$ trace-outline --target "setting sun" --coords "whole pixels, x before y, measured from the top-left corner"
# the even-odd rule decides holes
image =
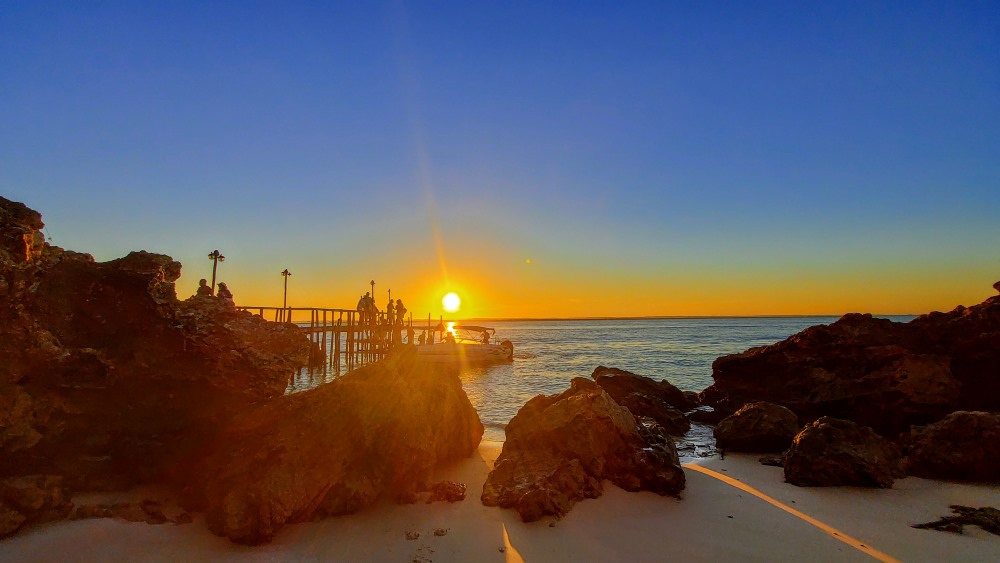
[[[443,297],[442,302],[444,310],[452,313],[458,311],[460,307],[461,303],[461,299],[457,294],[453,292],[449,292]]]

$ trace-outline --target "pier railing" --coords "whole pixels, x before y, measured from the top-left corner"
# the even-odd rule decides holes
[[[302,328],[314,345],[326,368],[333,372],[339,373],[342,368],[348,371],[365,364],[376,361],[384,357],[388,351],[390,340],[386,331],[385,314],[380,312],[374,319],[365,319],[355,310],[330,308],[239,306],[236,309],[245,310],[258,315],[267,320],[283,323],[292,323]],[[316,367],[317,363],[313,358],[312,365]]]

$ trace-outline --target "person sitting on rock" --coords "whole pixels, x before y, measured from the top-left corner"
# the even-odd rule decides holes
[[[447,332],[444,339],[444,342],[447,343],[455,344],[456,343],[455,334],[451,332]]]
[[[233,300],[233,295],[224,282],[220,282],[218,285],[218,291],[217,296],[224,299]]]
[[[212,289],[208,284],[207,279],[199,279],[199,286],[196,293],[197,296],[213,296]]]

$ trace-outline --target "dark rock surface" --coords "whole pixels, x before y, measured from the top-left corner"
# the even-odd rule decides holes
[[[828,417],[823,417],[806,427],[795,437],[792,445],[784,457],[784,470],[786,482],[800,486],[838,486],[842,485],[891,488],[895,477],[899,476],[900,454],[897,448],[870,428],[860,426],[852,422]]]
[[[1000,415],[982,412],[959,411],[949,415],[942,420],[918,430],[909,445],[908,468],[911,475],[929,478],[1000,482]]]
[[[117,489],[162,478],[164,471],[210,435],[210,428],[254,403],[282,394],[291,373],[306,362],[310,342],[299,330],[237,312],[232,304],[208,297],[177,301],[174,286],[182,265],[166,256],[136,251],[121,259],[97,264],[90,255],[66,251],[43,242],[41,216],[20,204],[0,199],[0,359],[0,477],[33,474],[64,475],[70,487],[77,490]]]
[[[74,505],[69,501],[69,490],[64,486],[62,477],[49,475],[32,475],[0,480],[0,538],[13,534],[24,526],[63,519],[69,514]]]
[[[602,492],[602,480],[606,479],[628,491],[648,490],[663,495],[678,495],[684,486],[685,478],[674,446],[668,435],[651,418],[636,419],[629,410],[619,405],[597,383],[581,378],[574,378],[568,391],[555,395],[534,397],[521,408],[506,428],[506,440],[502,451],[485,483],[481,498],[484,505],[516,509],[523,521],[535,521],[547,515],[562,516],[579,500],[598,497]]]
[[[472,455],[480,442],[484,429],[462,386],[456,371],[419,362],[412,348],[403,348],[394,357],[352,372],[324,386],[267,402],[234,418],[202,452],[183,465],[191,470],[177,478],[188,487],[187,508],[206,511],[206,522],[212,531],[239,543],[257,544],[269,541],[286,523],[301,522],[329,515],[352,513],[370,504],[383,493],[407,500],[429,487],[432,468],[441,463]]]
[[[782,404],[806,420],[832,415],[872,427],[888,437],[907,431],[911,425],[930,423],[955,410],[1000,411],[1000,296],[993,296],[977,306],[959,307],[948,313],[929,313],[904,324],[860,314],[848,314],[832,324],[811,327],[778,343],[719,358],[713,364],[713,385],[702,392],[702,401],[724,412],[733,412],[747,402],[762,400]]]
[[[786,451],[801,428],[795,413],[782,406],[766,402],[756,402],[745,405],[735,413],[719,422],[713,432],[719,448],[729,451],[756,452],[762,453]]]
[[[682,412],[698,406],[692,395],[682,391],[665,380],[659,381],[616,368],[598,366],[592,374],[592,379],[620,405],[629,409],[634,416],[643,416],[652,418],[671,435],[682,436],[690,429],[690,423]]]
[[[123,502],[108,504],[86,504],[79,506],[73,514],[72,519],[110,518],[114,518],[132,522],[140,522],[155,525],[168,523],[179,524],[184,524],[192,522],[192,517],[184,511],[180,511],[175,514],[168,514],[166,509],[158,502],[149,499],[136,502]]]
[[[975,508],[958,505],[949,506],[956,515],[944,517],[936,521],[913,525],[912,528],[925,529],[931,529],[962,534],[964,526],[969,525],[979,526],[983,530],[993,534],[1000,535],[1000,510],[990,507]]]

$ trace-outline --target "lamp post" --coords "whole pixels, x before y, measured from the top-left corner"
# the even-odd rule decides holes
[[[284,279],[284,289],[283,308],[287,310],[287,296],[288,278],[291,274],[287,268],[280,273]]]
[[[371,289],[372,287],[371,294],[370,294],[374,302],[375,294],[374,290],[375,282],[373,279],[371,282],[370,280]]]
[[[218,262],[222,262],[226,259],[217,249],[212,252],[208,254],[208,259],[213,260],[213,267],[212,282],[211,286],[212,290],[212,295],[215,296],[216,281],[216,277]]]
[[[292,275],[292,273],[288,271],[288,268],[285,268],[281,273],[281,277],[285,278],[285,297],[281,304],[281,309],[288,309],[288,276]]]

